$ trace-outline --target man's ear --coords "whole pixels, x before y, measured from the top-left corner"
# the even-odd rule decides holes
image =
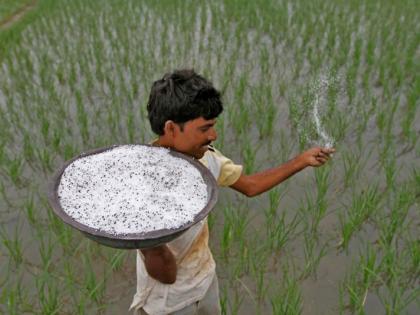
[[[176,125],[172,120],[168,120],[165,122],[164,129],[164,135],[167,136],[174,137],[176,132]]]

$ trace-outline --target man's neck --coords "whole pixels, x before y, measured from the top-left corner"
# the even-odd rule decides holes
[[[168,140],[163,137],[159,137],[158,139],[152,142],[153,147],[154,146],[157,146],[169,148],[172,148],[171,144]]]

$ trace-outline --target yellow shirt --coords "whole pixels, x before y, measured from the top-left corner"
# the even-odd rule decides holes
[[[164,315],[181,309],[203,298],[211,283],[215,274],[215,263],[208,245],[209,234],[207,217],[193,226],[179,237],[166,244],[174,255],[177,265],[177,278],[175,283],[170,285],[160,283],[149,276],[145,268],[144,262],[144,258],[140,250],[137,250],[137,290],[129,310],[136,310],[143,308],[148,314],[155,315]],[[219,186],[229,186],[236,182],[242,173],[242,166],[234,164],[231,160],[222,155],[218,150],[211,147],[199,161],[208,168],[216,179]]]

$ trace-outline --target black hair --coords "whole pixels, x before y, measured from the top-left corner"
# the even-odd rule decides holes
[[[184,122],[201,117],[207,120],[214,119],[223,111],[223,107],[220,94],[207,79],[189,69],[175,70],[174,72],[165,74],[163,78],[154,82],[152,86],[147,106],[148,116],[153,132],[159,135],[163,135],[165,122],[171,120],[180,125],[182,131]]]

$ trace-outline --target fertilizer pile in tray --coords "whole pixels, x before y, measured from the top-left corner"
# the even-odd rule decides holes
[[[77,159],[65,168],[58,187],[58,196],[62,209],[71,217],[78,222],[95,229],[116,235],[132,233],[143,233],[163,229],[175,229],[193,221],[195,216],[207,205],[208,198],[206,185],[199,170],[186,160],[170,155],[168,149],[141,145],[122,145],[101,153],[90,155]]]

